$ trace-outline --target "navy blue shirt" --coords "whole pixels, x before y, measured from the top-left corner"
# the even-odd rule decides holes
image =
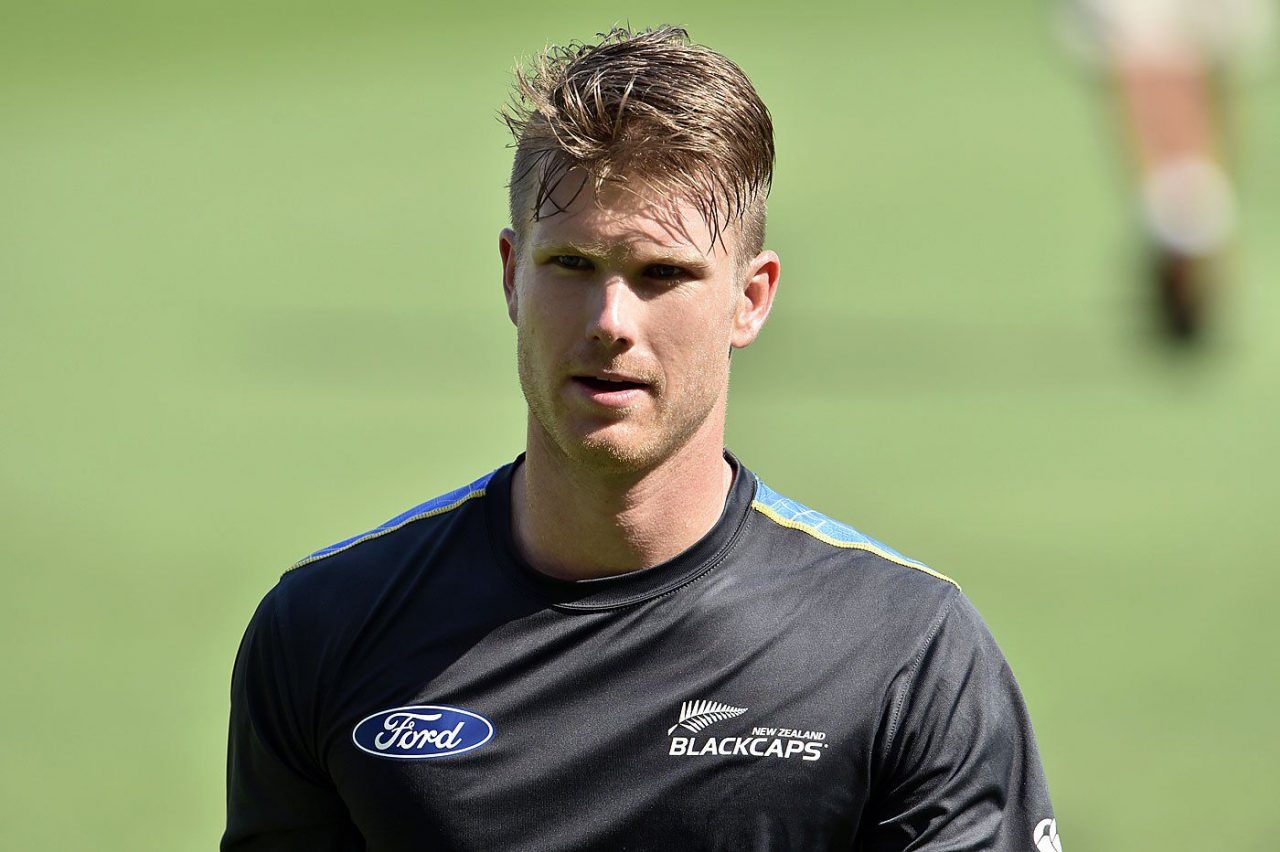
[[[266,595],[244,636],[233,674],[225,850],[554,850],[558,849],[1061,850],[1032,731],[1015,679],[986,626],[952,580],[774,492],[730,456],[736,473],[722,517],[701,540],[666,564],[616,577],[569,583],[538,573],[520,558],[511,531],[511,465],[300,562]]]

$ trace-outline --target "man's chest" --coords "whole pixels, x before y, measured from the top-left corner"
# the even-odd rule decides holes
[[[448,665],[415,672],[410,652],[400,662],[383,650],[368,654],[369,666],[344,672],[341,709],[327,718],[325,762],[353,819],[374,849],[722,848],[849,848],[867,796],[873,743],[883,712],[884,678],[876,666],[863,666],[847,638],[797,631],[761,621],[767,610],[684,612],[676,619],[656,606],[651,612],[576,615],[548,612],[502,626],[452,654]]]

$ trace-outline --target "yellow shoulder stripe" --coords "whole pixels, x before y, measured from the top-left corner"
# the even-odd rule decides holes
[[[752,508],[784,527],[801,531],[820,541],[838,548],[860,550],[870,552],[894,563],[922,572],[951,584],[960,590],[960,584],[953,579],[922,564],[906,558],[868,541],[853,541],[838,539],[824,533],[812,525],[786,518],[769,506],[759,501],[753,501]]]
[[[363,534],[317,552],[292,565],[286,572],[291,571],[342,552],[370,540],[398,530],[411,523],[428,518],[441,515],[455,510],[472,499],[486,495],[486,489],[482,487],[477,490],[470,491],[457,499],[445,504],[432,507],[421,512],[389,523]]]

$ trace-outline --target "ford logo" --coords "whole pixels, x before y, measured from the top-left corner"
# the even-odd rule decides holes
[[[353,742],[363,751],[381,757],[401,759],[427,759],[448,757],[477,749],[491,740],[494,734],[494,726],[489,720],[468,710],[445,706],[408,706],[377,712],[360,721],[352,731]]]

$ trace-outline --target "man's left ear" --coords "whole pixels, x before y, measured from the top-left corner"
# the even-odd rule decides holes
[[[775,252],[766,249],[749,262],[744,272],[746,282],[735,311],[731,342],[733,348],[745,348],[756,339],[770,312],[780,279],[780,260]]]

